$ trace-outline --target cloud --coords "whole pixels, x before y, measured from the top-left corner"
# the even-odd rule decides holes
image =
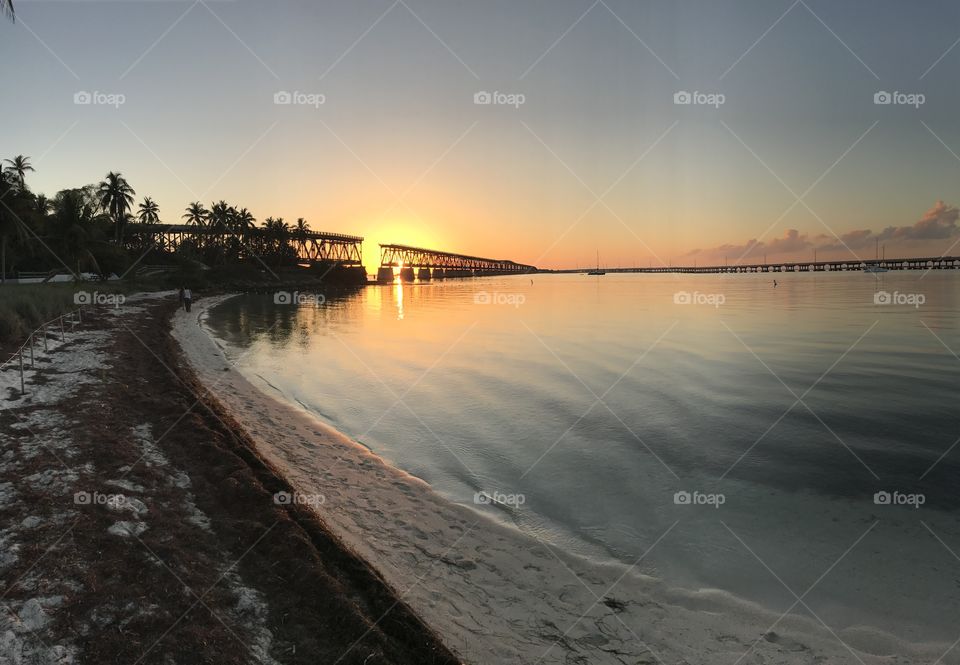
[[[857,229],[835,236],[822,233],[812,236],[791,228],[781,237],[766,242],[751,239],[741,244],[725,244],[713,248],[692,250],[686,256],[726,257],[732,262],[765,256],[790,255],[794,257],[814,249],[820,252],[843,251],[848,253],[874,246],[877,242],[898,241],[902,242],[943,240],[960,236],[960,208],[939,200],[912,225],[898,226],[889,226],[878,232],[868,229]]]

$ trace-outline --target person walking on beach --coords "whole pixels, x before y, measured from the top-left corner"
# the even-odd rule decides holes
[[[191,290],[187,288],[183,290],[183,298],[184,308],[186,312],[191,312],[192,295]]]

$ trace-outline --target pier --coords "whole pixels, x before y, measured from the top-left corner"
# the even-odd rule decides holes
[[[432,279],[519,274],[538,272],[536,267],[507,260],[492,259],[395,244],[381,244],[381,262],[377,276],[377,282],[394,282],[394,270],[398,267],[400,280],[409,282],[417,279],[424,281]]]

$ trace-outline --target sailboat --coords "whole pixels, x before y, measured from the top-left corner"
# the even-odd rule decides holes
[[[880,266],[879,243],[879,238],[876,238],[876,244],[875,257],[876,263],[873,265],[867,265],[863,268],[863,272],[868,273],[884,273],[889,271],[888,268]],[[885,245],[884,247],[884,257],[885,255]]]
[[[594,270],[587,271],[587,275],[605,275],[605,271],[601,270],[599,266],[599,253],[597,250],[597,268]]]

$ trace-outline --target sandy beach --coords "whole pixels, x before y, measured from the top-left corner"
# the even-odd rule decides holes
[[[505,663],[810,663],[814,662],[880,664],[932,662],[944,655],[950,644],[906,644],[892,636],[866,627],[836,631],[799,610],[782,616],[715,590],[681,590],[635,572],[634,566],[597,562],[572,556],[472,510],[443,499],[421,481],[393,467],[305,411],[279,401],[268,383],[241,374],[203,327],[205,313],[228,296],[199,301],[191,314],[176,313],[172,332],[200,380],[254,441],[258,453],[304,496],[324,498],[312,507],[325,525],[371,564],[464,661],[478,665]],[[939,662],[959,662],[952,652]],[[669,536],[669,528],[647,551]],[[637,563],[641,562],[646,552],[637,552]],[[320,475],[304,469],[326,469]]]

